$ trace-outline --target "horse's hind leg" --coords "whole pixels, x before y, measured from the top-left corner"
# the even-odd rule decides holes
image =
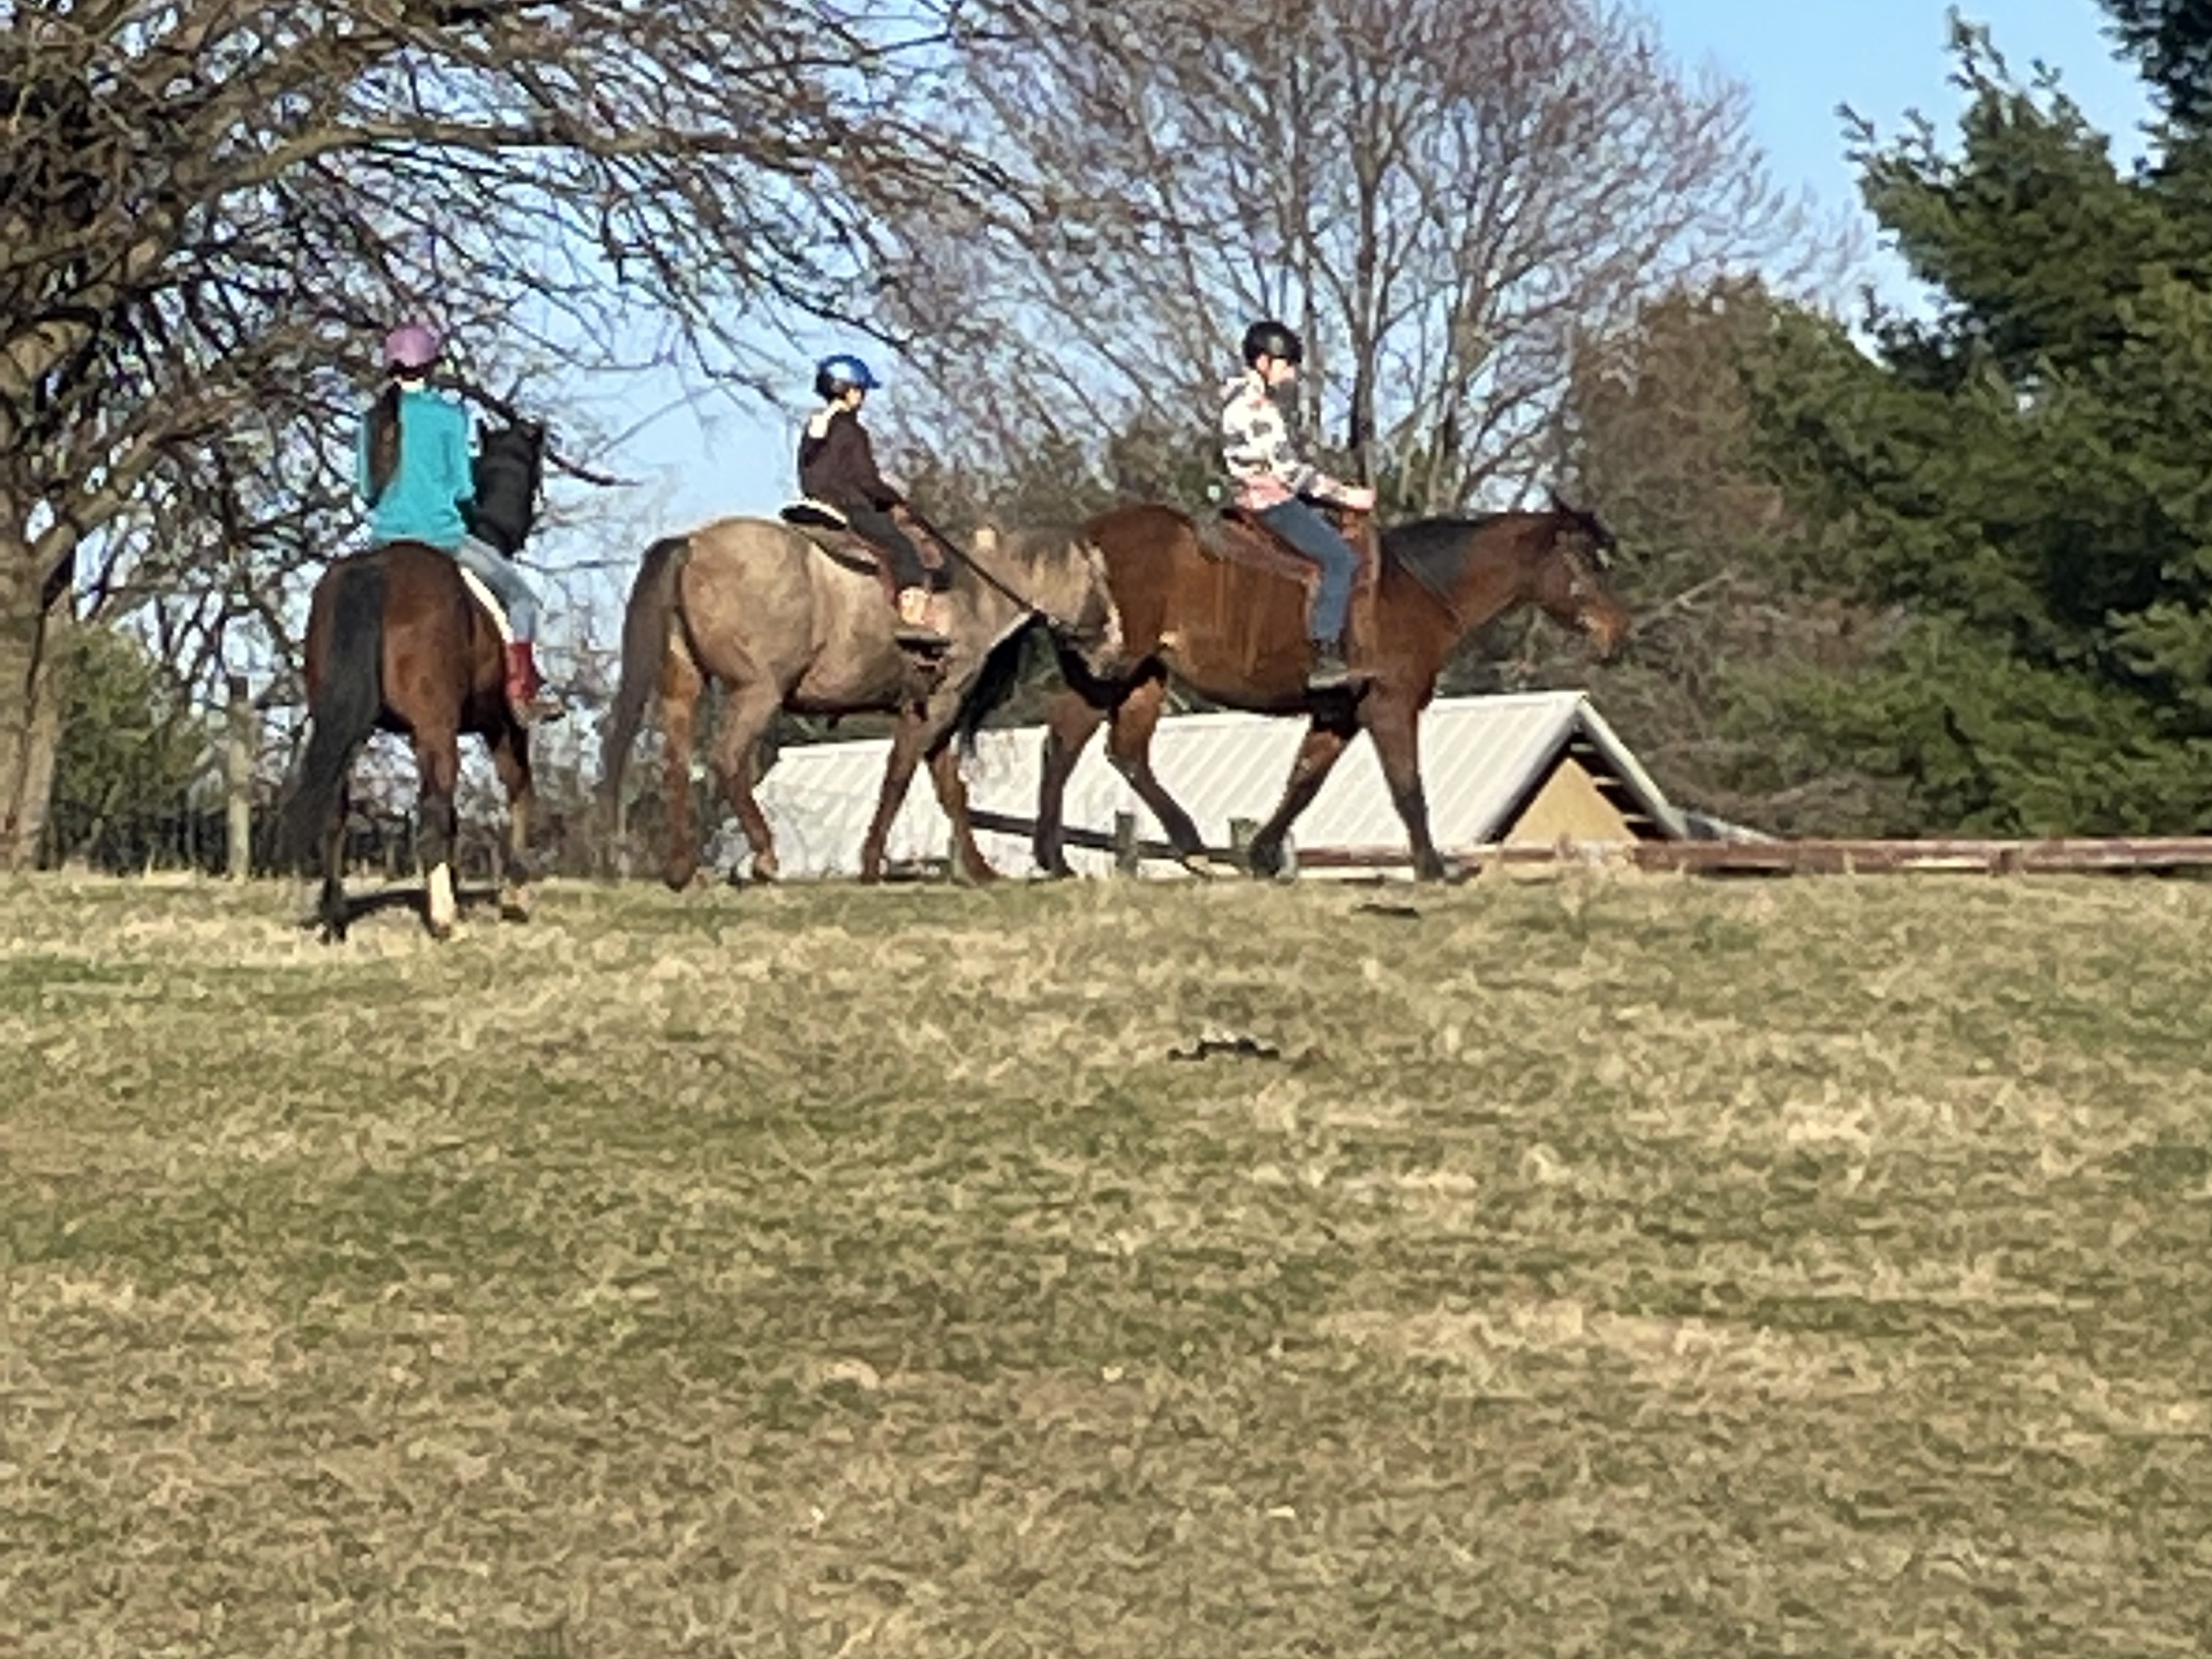
[[[530,823],[535,802],[533,776],[529,757],[527,731],[510,720],[489,742],[490,755],[508,802],[508,845],[506,875],[500,897],[501,919],[518,922],[529,920],[531,901]]]
[[[1065,789],[1087,743],[1105,719],[1108,712],[1069,687],[1054,693],[1048,704],[1037,807],[1031,852],[1037,868],[1051,877],[1064,878],[1073,874],[1065,857],[1063,831]]]
[[[417,726],[414,749],[421,780],[420,803],[419,860],[426,877],[426,921],[432,938],[442,940],[450,938],[459,914],[451,866],[457,830],[456,797],[459,763],[458,732]]]
[[[1201,835],[1186,811],[1170,796],[1151,768],[1150,744],[1164,706],[1167,689],[1165,677],[1155,677],[1140,683],[1111,714],[1108,734],[1109,758],[1155,816],[1185,866],[1198,874],[1216,874],[1223,872],[1206,855]]]
[[[772,685],[747,685],[733,690],[721,712],[711,759],[725,799],[738,821],[753,854],[750,872],[756,882],[774,881],[779,868],[770,827],[757,798],[757,766],[762,744],[781,706],[781,697]]]
[[[322,848],[323,877],[316,914],[322,927],[320,936],[325,943],[342,942],[347,936],[349,917],[343,879],[345,834],[349,814],[349,790],[346,779],[341,778],[335,793],[331,815],[325,828]]]
[[[1297,755],[1286,790],[1274,813],[1258,830],[1248,852],[1254,873],[1273,876],[1281,871],[1283,845],[1293,823],[1315,798],[1357,729],[1338,719],[1314,717]]]
[[[670,888],[681,892],[697,873],[698,856],[693,831],[691,764],[695,742],[695,717],[704,685],[703,677],[680,641],[671,639],[664,660],[660,680],[663,781],[668,846],[662,878]]]

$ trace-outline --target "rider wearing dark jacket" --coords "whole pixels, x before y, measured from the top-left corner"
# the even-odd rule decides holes
[[[898,592],[898,607],[909,643],[942,643],[941,632],[929,624],[929,595],[944,586],[943,574],[926,567],[911,539],[891,517],[889,509],[903,504],[902,497],[882,478],[859,412],[867,393],[879,384],[864,361],[848,354],[827,358],[817,366],[814,388],[825,404],[808,419],[799,438],[797,458],[799,486],[805,497],[836,509],[852,530],[887,553]]]

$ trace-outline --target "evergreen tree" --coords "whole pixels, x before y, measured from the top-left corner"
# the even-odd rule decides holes
[[[2111,32],[2136,61],[2161,105],[2179,125],[2197,130],[2212,119],[2212,7],[2203,0],[2103,0],[2104,9],[2113,20]]]
[[[1969,102],[1954,153],[1924,125],[1884,145],[1862,128],[1856,152],[1867,201],[1909,264],[1940,296],[1932,318],[1878,317],[1871,356],[1833,325],[1805,319],[1754,388],[1767,454],[1796,503],[1846,533],[1839,571],[1869,601],[1899,607],[1914,626],[1880,671],[1854,687],[1808,688],[1796,711],[1842,760],[1893,770],[1911,788],[1906,828],[2039,834],[2195,830],[2212,812],[2212,497],[2204,457],[2212,410],[2212,222],[2189,204],[2203,182],[2193,164],[2123,176],[2099,134],[2048,74],[2024,85],[2010,75],[1984,30],[1959,24],[1953,43]]]

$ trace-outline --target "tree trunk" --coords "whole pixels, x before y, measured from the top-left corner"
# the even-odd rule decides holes
[[[17,529],[23,520],[0,499],[0,870],[23,870],[35,864],[49,805],[59,729],[59,702],[52,668],[58,629],[66,622],[71,586],[64,570],[40,570],[30,540]]]

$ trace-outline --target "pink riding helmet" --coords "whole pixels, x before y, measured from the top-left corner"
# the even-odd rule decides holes
[[[416,369],[428,368],[438,358],[441,343],[436,332],[428,326],[417,323],[408,323],[397,327],[387,335],[385,341],[385,357],[386,363],[396,368]]]

